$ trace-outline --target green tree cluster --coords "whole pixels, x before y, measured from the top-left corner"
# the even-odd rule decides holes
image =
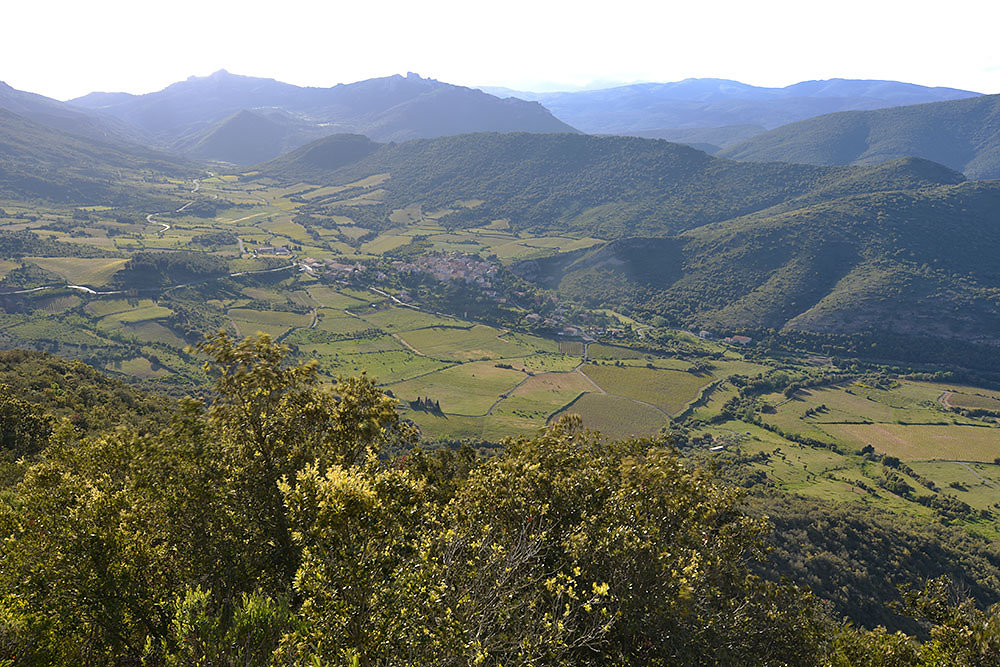
[[[88,438],[65,422],[55,427],[43,452],[21,460],[22,479],[4,493],[0,515],[0,659],[10,664],[303,664],[412,665],[598,664],[703,662],[752,662],[762,655],[777,655],[786,664],[810,664],[816,657],[821,616],[810,596],[757,579],[746,566],[760,554],[767,523],[742,514],[737,496],[681,462],[675,451],[644,442],[605,444],[569,420],[536,437],[509,443],[506,452],[476,466],[471,450],[456,456],[416,450],[396,460],[378,456],[380,451],[411,449],[415,433],[398,418],[395,403],[363,375],[324,389],[313,364],[289,365],[283,348],[262,337],[237,343],[220,334],[201,344],[216,388],[210,404],[183,400],[169,426],[148,434],[124,427]]]

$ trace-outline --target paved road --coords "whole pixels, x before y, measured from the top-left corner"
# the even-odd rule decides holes
[[[163,229],[161,230],[164,232],[172,228],[169,224],[160,222],[153,220],[153,216],[158,214],[152,213],[147,215],[146,219],[148,223],[160,225]],[[178,212],[184,208],[190,204],[186,204],[185,206],[178,210]]]

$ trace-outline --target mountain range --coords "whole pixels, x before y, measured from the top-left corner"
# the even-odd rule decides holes
[[[947,88],[933,88],[898,82],[838,79],[802,82],[782,88],[763,88],[723,79],[690,79],[669,83],[647,83],[562,93],[535,93],[496,88],[482,90],[452,85],[409,73],[323,88],[296,86],[271,79],[234,75],[222,69],[207,77],[191,77],[149,94],[92,93],[65,103],[0,85],[0,107],[42,124],[93,139],[130,141],[200,159],[249,165],[270,159],[319,138],[338,133],[360,133],[376,141],[402,141],[477,132],[587,133],[662,138],[714,153],[786,124],[842,110],[863,110],[978,97],[979,93]],[[826,156],[772,150],[777,159],[837,163]],[[878,150],[856,159],[873,163],[880,154]],[[777,140],[787,145],[790,134],[800,135],[794,127]],[[957,161],[925,155],[961,169]],[[902,157],[909,153],[889,151],[889,157]],[[920,133],[919,123],[906,130]],[[737,158],[743,153],[726,152]],[[756,144],[748,144],[749,155]]]
[[[697,144],[711,151],[789,123],[824,114],[848,110],[866,110],[979,96],[976,92],[948,88],[928,87],[892,81],[836,79],[800,82],[783,88],[758,87],[727,79],[687,79],[677,82],[635,84],[604,89],[573,92],[536,93],[503,89],[483,88],[487,90],[541,102],[560,119],[586,133],[631,135]]]
[[[136,139],[140,134],[126,124],[113,117],[74,107],[68,104],[41,95],[15,89],[0,80],[0,108],[46,126],[92,139],[102,140],[115,139]]]
[[[235,75],[222,70],[206,77],[193,77],[150,94],[94,93],[70,101],[71,106],[110,115],[137,128],[160,145],[201,157],[247,164],[270,158],[319,136],[340,133],[360,133],[382,142],[474,132],[576,132],[573,128],[552,116],[541,104],[512,98],[502,99],[474,89],[444,83],[409,73],[323,88],[300,87],[268,79]]]
[[[363,227],[391,228],[390,211],[410,205],[452,210],[438,221],[450,228],[475,227],[505,219],[518,234],[591,236],[605,241],[596,247],[517,267],[525,275],[588,303],[616,306],[689,326],[845,334],[872,332],[990,344],[1000,342],[1000,279],[994,258],[1000,246],[1000,183],[965,179],[998,176],[998,95],[868,111],[835,113],[777,129],[727,149],[725,158],[664,140],[578,134],[539,105],[408,75],[319,90],[221,73],[182,82],[150,95],[92,94],[69,105],[4,87],[1,98],[21,112],[0,111],[0,196],[10,199],[41,199],[78,204],[121,203],[147,194],[133,190],[150,176],[191,178],[202,167],[193,157],[256,165],[259,176],[291,184],[345,185],[388,173],[376,204],[355,212]],[[839,104],[854,83],[799,88]],[[869,95],[924,94],[920,90],[868,82]],[[706,105],[725,97],[726,87],[690,84],[686,91],[702,90]],[[472,124],[499,126],[500,132],[455,133]],[[776,94],[750,91],[745,94],[773,102]],[[526,124],[532,131],[509,132]]]

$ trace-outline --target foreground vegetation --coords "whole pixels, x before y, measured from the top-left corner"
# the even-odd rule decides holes
[[[287,365],[284,350],[265,337],[237,343],[220,334],[201,345],[214,386],[211,405],[189,399],[179,403],[168,427],[146,435],[127,427],[89,437],[18,398],[4,399],[5,430],[51,434],[45,438],[4,440],[10,479],[0,499],[0,659],[7,664],[240,664],[244,665],[593,664],[979,665],[995,660],[1000,643],[996,617],[967,601],[954,604],[946,580],[934,580],[907,598],[907,610],[922,622],[921,638],[839,624],[805,589],[757,577],[752,568],[762,557],[768,522],[745,513],[738,493],[682,459],[674,448],[648,439],[606,443],[567,418],[535,437],[510,440],[502,454],[481,461],[472,450],[414,450],[413,431],[397,417],[393,402],[364,377],[344,380],[330,390],[318,384],[315,364]]]

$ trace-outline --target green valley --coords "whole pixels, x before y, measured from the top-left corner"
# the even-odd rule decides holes
[[[306,87],[219,71],[148,93],[94,93],[63,102],[0,87],[0,667],[89,664],[107,666],[318,665],[794,665],[804,667],[917,667],[996,664],[1000,647],[1000,181],[969,179],[991,176],[995,96],[890,82],[835,80],[768,89],[725,80],[697,80],[547,96],[593,127],[628,127],[631,134],[730,144],[724,151],[631,136],[581,134],[538,103],[406,74],[328,87]],[[839,108],[874,109],[816,118],[765,132],[779,121]],[[920,132],[935,135],[931,152],[906,148]],[[948,100],[927,106],[878,109],[894,101]],[[336,56],[343,29],[322,42]],[[820,163],[745,161],[755,155]]]

